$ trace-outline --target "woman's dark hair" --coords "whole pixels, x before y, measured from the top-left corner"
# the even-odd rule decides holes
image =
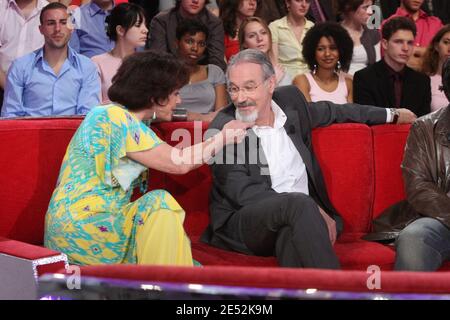
[[[436,48],[436,47],[446,33],[450,32],[450,24],[447,24],[438,31],[433,38],[430,43],[428,47],[424,58],[423,65],[423,72],[429,75],[434,75],[438,72],[439,60],[440,60],[439,53]]]
[[[415,38],[416,35],[416,30],[417,30],[414,22],[412,19],[404,17],[395,17],[387,20],[385,24],[383,25],[382,30],[382,39],[389,40],[392,36],[393,34],[399,30],[404,30],[411,31],[413,34]]]
[[[106,33],[109,38],[113,41],[117,41],[118,36],[116,31],[117,26],[122,26],[126,32],[132,27],[137,24],[139,25],[145,21],[145,13],[144,9],[140,6],[132,3],[121,3],[113,8],[109,16],[107,16],[105,21],[107,25],[106,29]]]
[[[222,1],[218,4],[220,12],[220,18],[223,22],[224,30],[225,34],[232,38],[236,37],[237,31],[236,19],[238,10],[240,5],[243,0],[228,0],[226,1]],[[261,1],[257,0],[257,5],[258,7]]]
[[[185,34],[194,35],[199,32],[201,32],[205,34],[205,40],[207,40],[209,35],[209,32],[207,27],[200,21],[192,19],[183,19],[178,25],[176,29],[176,36],[177,40],[181,40],[181,39]]]
[[[189,72],[187,66],[182,62],[171,54],[153,51],[146,51],[144,52],[138,52],[126,57],[112,80],[112,84],[108,91],[108,95],[112,101],[116,102],[124,106],[130,110],[137,111],[148,107],[155,104],[164,105],[164,101],[168,98],[171,93],[187,84],[189,80]]]
[[[338,0],[337,3],[337,7],[338,13],[346,15],[347,13],[356,11],[364,2],[364,0]]]
[[[339,61],[343,71],[348,71],[351,61],[353,53],[353,42],[349,34],[340,24],[333,22],[326,22],[322,23],[319,23],[313,26],[306,34],[302,44],[303,45],[302,54],[310,69],[313,70],[315,65],[317,64],[316,57],[316,50],[321,38],[324,37],[333,39],[339,51]]]

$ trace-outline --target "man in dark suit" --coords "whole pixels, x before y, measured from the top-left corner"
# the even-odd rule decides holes
[[[338,269],[339,263],[332,246],[342,228],[342,221],[330,202],[320,168],[312,150],[311,130],[316,127],[329,125],[335,122],[360,122],[370,124],[393,122],[398,119],[398,123],[411,122],[416,118],[409,110],[401,109],[394,114],[391,110],[359,105],[337,105],[327,102],[320,102],[309,105],[300,91],[294,86],[281,87],[275,90],[276,80],[273,67],[266,55],[258,50],[247,49],[238,53],[230,62],[227,71],[228,90],[233,103],[218,113],[208,129],[207,136],[212,134],[234,119],[255,123],[242,144],[231,146],[217,154],[211,166],[213,181],[213,186],[210,197],[210,224],[202,237],[203,241],[217,247],[253,255],[268,256],[275,255],[280,265],[288,267],[323,268]]]
[[[413,112],[418,116],[424,115],[430,112],[431,94],[430,80],[429,77],[410,68],[406,65],[413,52],[414,40],[416,29],[414,22],[407,18],[403,17],[397,17],[389,20],[383,27],[381,44],[384,50],[384,56],[382,60],[366,68],[355,73],[353,81],[353,95],[355,103],[372,105],[383,107],[407,108]]]

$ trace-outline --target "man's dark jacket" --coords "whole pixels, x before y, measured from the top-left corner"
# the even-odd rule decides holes
[[[353,81],[353,99],[355,103],[361,104],[372,105],[387,108],[395,107],[394,86],[385,62],[381,60],[374,64],[363,69],[355,73]],[[409,109],[419,117],[429,113],[430,111],[431,95],[430,78],[424,74],[418,72],[408,67],[405,67],[403,77],[403,86],[400,107]]]
[[[232,248],[250,254],[243,245],[233,240],[239,238],[236,233],[232,238],[223,229],[230,217],[241,208],[277,194],[271,187],[271,181],[265,156],[258,139],[252,130],[248,130],[247,138],[238,146],[233,145],[225,147],[223,152],[217,154],[211,166],[213,185],[210,197],[210,224],[202,236],[202,241],[221,248],[230,249],[227,243],[233,243]],[[278,87],[273,94],[273,99],[286,115],[287,119],[284,127],[303,160],[305,164],[308,177],[309,196],[332,217],[336,220],[338,232],[342,231],[342,221],[337,212],[330,202],[322,173],[312,148],[311,133],[312,129],[329,125],[333,123],[356,122],[371,124],[386,123],[386,110],[379,108],[352,104],[344,105],[338,105],[328,102],[321,102],[308,104],[303,95],[295,86]],[[208,130],[211,135],[221,129],[228,122],[235,119],[235,106],[231,104],[219,113],[210,125]],[[234,164],[218,164],[224,157],[235,160]],[[235,147],[245,148],[245,153],[235,152]],[[253,158],[259,160],[251,162]],[[232,231],[237,233],[238,229]]]

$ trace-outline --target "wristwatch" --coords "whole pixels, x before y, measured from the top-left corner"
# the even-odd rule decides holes
[[[181,121],[187,121],[187,109],[183,108],[177,108],[172,111],[172,121],[178,122]]]
[[[390,110],[392,122],[394,124],[396,124],[398,121],[400,114],[398,110],[394,108],[390,108],[389,110]]]

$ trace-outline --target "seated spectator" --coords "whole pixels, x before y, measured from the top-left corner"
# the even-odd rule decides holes
[[[245,124],[235,121],[208,140],[182,150],[174,148],[163,142],[143,121],[149,119],[169,119],[173,109],[179,101],[178,89],[188,81],[188,72],[183,64],[171,55],[152,52],[139,52],[128,57],[120,67],[109,90],[109,95],[116,104],[96,107],[86,117],[71,140],[62,164],[58,181],[45,216],[45,246],[66,254],[70,262],[79,265],[112,264],[126,263],[131,264],[175,265],[192,266],[193,262],[189,240],[183,228],[184,211],[173,197],[165,190],[154,190],[147,193],[148,168],[174,174],[186,173],[204,164],[226,143],[242,142],[246,134],[246,129],[252,124]],[[140,186],[141,192],[145,194],[134,202],[129,201],[135,186]]]
[[[90,58],[96,55],[111,51],[114,46],[114,42],[109,39],[105,30],[106,18],[114,6],[114,0],[92,0],[92,1],[78,8],[73,12],[73,16],[75,25],[75,29],[70,40],[70,45],[75,51],[84,55]]]
[[[92,61],[96,64],[99,74],[101,82],[102,102],[103,104],[111,102],[107,94],[108,90],[111,85],[113,76],[115,75],[124,58],[135,52],[137,48],[144,47],[147,40],[148,30],[146,26],[145,13],[142,7],[131,3],[122,3],[114,7],[107,19],[107,28],[106,32],[111,41],[115,43],[114,47],[111,51],[92,57]]]
[[[342,14],[343,19],[340,24],[348,31],[353,41],[353,54],[348,73],[352,76],[356,72],[380,60],[380,35],[378,30],[368,28],[367,24],[370,17],[373,13],[371,9],[373,2],[372,0],[338,0],[338,9]]]
[[[403,17],[396,17],[389,20],[383,27],[381,45],[384,50],[384,55],[382,60],[370,66],[355,73],[353,81],[355,103],[373,105],[381,107],[406,108],[413,112],[418,116],[422,116],[430,112],[431,94],[430,80],[429,77],[410,68],[406,65],[414,49],[414,38],[416,34],[416,28],[414,22],[407,18]]]
[[[8,71],[2,114],[3,117],[34,116],[65,115],[86,114],[92,106],[99,104],[100,90],[100,82],[95,65],[86,57],[76,53],[68,44],[72,30],[69,26],[67,7],[60,3],[56,2],[50,4],[43,8],[40,14],[41,25],[39,27],[40,31],[44,37],[45,44],[42,48],[15,60]]]
[[[222,109],[227,103],[227,98],[225,84],[225,77],[223,71],[217,66],[213,64],[204,65],[200,65],[199,61],[202,57],[206,49],[208,34],[208,30],[206,26],[196,20],[186,19],[178,25],[176,34],[177,40],[178,56],[187,64],[189,71],[189,83],[180,89],[180,95],[181,101],[175,114],[174,121],[181,120],[193,121],[197,120],[202,121],[212,121],[218,110]]]
[[[229,0],[221,2],[220,8],[220,17],[223,22],[225,35],[224,39],[225,51],[225,57],[228,62],[230,57],[238,52],[239,48],[238,31],[243,20],[248,17],[254,16],[259,1],[255,0]]]
[[[295,0],[286,0],[287,14],[286,16],[280,19],[273,21],[269,26],[272,36],[273,45],[272,49],[276,60],[284,67],[292,78],[299,74],[302,74],[309,71],[308,67],[302,56],[302,42],[309,29],[311,29],[314,24],[305,18],[310,6],[310,0],[303,0],[299,1]]]
[[[381,28],[383,29],[386,22],[395,17],[406,17],[411,19],[414,21],[416,28],[416,33],[414,41],[414,50],[413,54],[408,62],[408,66],[418,71],[422,70],[422,64],[426,48],[429,44],[434,36],[443,25],[439,18],[427,15],[421,8],[421,6],[424,2],[424,0],[401,0],[400,6],[395,13],[388,19],[383,22]]]
[[[39,15],[42,8],[49,3],[44,0],[18,0],[12,1],[2,0],[0,3],[0,111],[3,100],[3,96],[6,80],[6,74],[13,60],[31,52],[43,46],[44,42],[44,38],[39,31]]]
[[[353,103],[353,92],[352,79],[342,71],[348,70],[352,56],[353,43],[347,31],[341,26],[334,22],[325,22],[316,25],[307,33],[303,42],[303,47],[302,54],[309,67],[312,71],[298,76],[294,79],[293,83],[301,90],[308,102],[329,101],[338,104]]]
[[[201,60],[201,64],[214,64],[218,66],[223,70],[227,69],[224,59],[224,33],[222,21],[208,10],[205,6],[208,2],[207,0],[177,0],[175,7],[167,11],[161,12],[152,19],[150,26],[150,30],[148,42],[148,48],[159,51],[171,53],[177,55],[176,40],[176,29],[178,25],[185,18],[196,19],[203,23],[208,29],[209,34],[205,58]]]
[[[407,139],[404,156],[401,166],[407,199],[401,201],[386,209],[381,216],[374,221],[374,233],[369,235],[370,239],[382,239],[395,241],[396,255],[394,269],[404,271],[434,271],[440,268],[444,262],[450,260],[450,218],[448,213],[450,209],[450,178],[448,171],[450,160],[450,154],[448,150],[448,138],[450,134],[450,105],[418,119],[413,123]],[[443,65],[442,76],[442,84],[446,97],[450,101],[450,59]]]
[[[445,24],[450,23],[450,1],[446,0],[425,0],[421,7],[428,15],[437,17]],[[379,3],[382,10],[383,17],[386,19],[390,17],[397,10],[400,5],[400,0],[378,0]]]
[[[449,102],[444,92],[440,89],[442,81],[442,67],[444,63],[450,56],[450,25],[446,25],[435,35],[427,49],[423,66],[423,71],[430,76],[431,86],[431,111],[435,111],[443,107],[447,106]]]
[[[289,85],[292,84],[292,79],[285,69],[276,60],[272,48],[272,36],[269,28],[265,21],[258,17],[249,17],[242,22],[239,32],[239,42],[241,50],[248,49],[255,49],[264,52],[269,58],[274,68],[275,72],[277,86]]]

